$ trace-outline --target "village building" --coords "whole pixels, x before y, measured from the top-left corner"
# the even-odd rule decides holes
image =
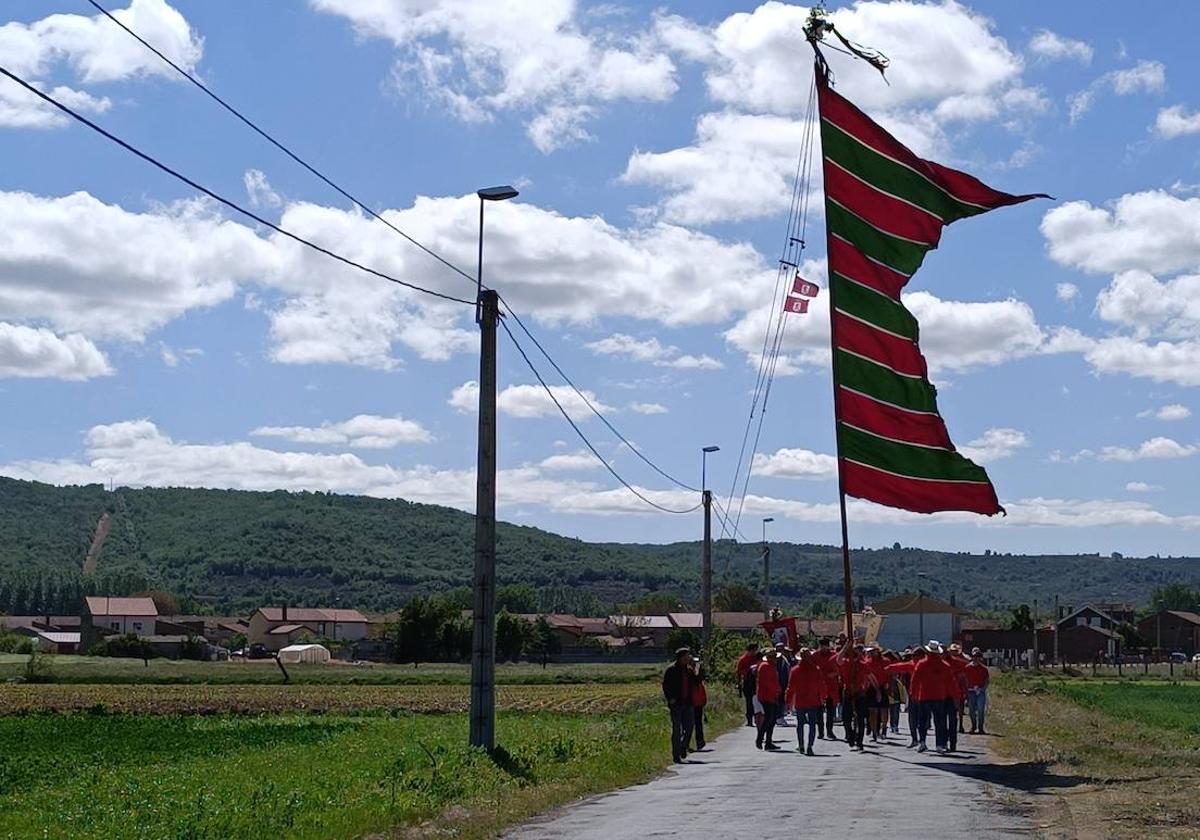
[[[262,607],[255,611],[249,620],[247,637],[250,644],[260,644],[270,651],[277,651],[306,637],[352,642],[364,639],[368,636],[368,620],[362,613],[354,609],[283,607]]]
[[[104,636],[134,634],[145,638],[155,635],[158,612],[153,600],[148,597],[85,596],[80,624],[80,647],[85,652]]]
[[[965,612],[953,604],[942,601],[923,593],[905,593],[874,604],[872,609],[883,620],[876,640],[882,647],[897,650],[924,643],[932,639],[946,644],[959,637],[961,630],[960,623]]]
[[[1200,614],[1186,611],[1163,610],[1145,618],[1137,624],[1138,634],[1142,641],[1157,650],[1166,653],[1181,651],[1190,659],[1200,651]]]

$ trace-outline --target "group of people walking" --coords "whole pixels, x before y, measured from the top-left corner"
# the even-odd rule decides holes
[[[795,713],[798,750],[812,756],[816,739],[838,740],[834,725],[840,720],[850,750],[863,751],[867,737],[873,742],[886,741],[889,734],[898,734],[902,707],[906,710],[911,749],[927,752],[929,730],[934,730],[935,749],[940,755],[957,751],[957,734],[965,732],[964,715],[970,716],[970,734],[985,734],[989,671],[977,647],[968,658],[957,644],[945,646],[936,641],[897,652],[847,641],[842,635],[835,642],[822,638],[815,648],[801,647],[793,652],[781,643],[762,652],[751,642],[736,664],[736,679],[745,703],[746,725],[756,728],[756,747],[766,750],[780,749],[773,739],[775,727],[789,711]]]
[[[986,734],[987,694],[990,673],[978,647],[967,657],[958,644],[944,646],[935,640],[897,652],[851,642],[843,635],[834,640],[822,638],[816,646],[791,650],[783,643],[761,650],[757,643],[749,643],[734,667],[737,688],[745,703],[746,725],[756,729],[756,747],[765,750],[779,750],[773,733],[789,712],[794,713],[799,752],[812,756],[817,739],[839,740],[834,727],[839,722],[851,751],[863,751],[865,742],[887,741],[889,734],[899,734],[902,711],[906,714],[910,749],[926,753],[931,729],[934,734],[934,748],[939,755],[956,752],[958,734],[965,732],[964,717],[970,720],[969,734]],[[703,664],[688,648],[680,648],[664,675],[662,687],[672,718],[672,759],[680,764],[690,752],[705,748],[704,715],[707,697]]]

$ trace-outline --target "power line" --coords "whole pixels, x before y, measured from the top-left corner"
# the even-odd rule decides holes
[[[596,458],[615,479],[641,501],[652,507],[669,514],[688,514],[700,509],[702,502],[684,511],[665,507],[648,498],[626,481],[602,456],[562,405],[505,322],[502,318],[500,324],[524,361],[556,407],[581,440]]]
[[[474,302],[422,287],[361,264],[314,243],[275,224],[234,202],[216,193],[121,139],[1,66],[0,74],[9,78],[31,93],[155,167],[231,209],[280,234],[351,267],[401,286],[441,299],[474,307]]]
[[[167,56],[114,16],[96,0],[86,0],[97,10],[243,123],[305,169],[370,216],[381,222],[431,257],[474,284],[475,278],[399,228],[337,184],[239,111],[209,88],[202,82]]]
[[[88,3],[236,118],[321,181],[378,221],[436,260],[473,283],[475,278],[402,230],[382,216],[306,161],[149,42],[112,14],[96,0],[87,0]],[[700,490],[679,480],[662,469],[630,442],[596,407],[581,389],[570,379],[526,326],[505,299],[501,296],[510,315],[561,377],[616,437],[635,455],[660,475],[678,486],[696,492]]]
[[[554,369],[582,400],[587,406],[624,445],[636,456],[661,476],[682,488],[695,492],[701,492],[700,490],[683,482],[666,472],[646,456],[626,438],[573,382],[566,374],[540,342],[533,335],[505,299],[499,294],[500,300],[504,302],[505,308],[525,334],[533,343]]]

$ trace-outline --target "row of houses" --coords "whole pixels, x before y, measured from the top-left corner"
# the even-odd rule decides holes
[[[1032,651],[1044,660],[1080,662],[1119,658],[1124,652],[1126,636],[1136,635],[1145,648],[1193,656],[1200,651],[1200,614],[1166,610],[1138,621],[1132,604],[1098,604],[1061,608],[1056,619],[1038,626],[1035,632],[1003,630],[998,620],[974,618],[955,605],[919,593],[901,595],[877,603],[854,616],[865,640],[895,650],[931,639],[961,641],[965,647],[979,647],[998,660],[1017,660]],[[397,617],[395,613],[369,617],[354,608],[260,607],[249,618],[177,615],[161,616],[150,597],[87,596],[80,616],[0,616],[0,621],[11,630],[32,637],[41,651],[57,653],[85,652],[105,636],[134,634],[167,656],[189,639],[201,638],[215,645],[227,644],[237,636],[269,653],[308,639],[328,639],[368,651]],[[569,614],[521,615],[530,624],[545,617],[565,652],[588,648],[666,650],[672,636],[683,630],[698,635],[703,629],[702,613],[674,612],[661,615],[611,615],[604,617],[581,617]],[[736,634],[757,632],[764,618],[760,612],[716,612],[712,614],[714,626]],[[798,633],[808,636],[836,636],[844,626],[844,618],[830,619],[798,619]]]

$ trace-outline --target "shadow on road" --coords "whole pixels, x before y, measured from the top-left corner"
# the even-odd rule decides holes
[[[1059,774],[1049,771],[1048,764],[1041,762],[1025,762],[1014,764],[995,764],[971,761],[964,763],[929,763],[926,767],[1027,793],[1041,790],[1070,788],[1089,783],[1089,779],[1080,776]]]

